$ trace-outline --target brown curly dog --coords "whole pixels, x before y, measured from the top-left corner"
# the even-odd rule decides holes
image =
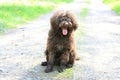
[[[77,58],[76,57],[76,50],[75,46],[74,31],[78,28],[78,24],[74,14],[70,11],[58,10],[60,11],[58,11],[52,16],[50,21],[51,25],[51,29],[49,31],[47,43],[47,47],[45,52],[46,56],[46,60],[48,61],[42,62],[43,67],[44,66],[47,66],[45,70],[46,73],[53,71],[53,66],[56,65],[60,66],[58,70],[59,72],[63,72],[67,67],[70,68],[72,67],[76,59],[79,59]]]

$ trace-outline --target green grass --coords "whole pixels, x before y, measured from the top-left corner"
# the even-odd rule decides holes
[[[86,6],[82,8],[81,7],[79,18],[80,22],[79,20],[80,24],[79,22],[79,27],[77,32],[77,36],[81,36],[84,34],[84,28],[83,30],[84,24],[84,23],[88,14],[89,10],[88,7],[89,7],[89,3],[88,6]],[[79,41],[81,40],[79,39],[78,39]],[[78,38],[79,38],[80,37],[78,37]]]
[[[70,79],[71,80],[74,76],[74,69],[72,68],[68,69],[64,70],[66,71],[60,73],[56,71],[57,72],[53,72],[46,76],[46,73],[44,73],[40,76],[44,77],[47,77],[51,80],[69,80]]]
[[[66,69],[63,73],[60,73],[56,76],[58,77],[62,77],[63,79],[66,78],[72,78],[74,74],[74,72],[73,68],[68,68],[70,69]]]
[[[48,5],[44,6],[32,6],[18,5],[4,5],[0,6],[0,13],[1,17],[0,15],[0,20],[6,27],[11,28],[16,27],[17,24],[23,23],[29,20],[31,20],[43,14],[48,12],[54,8],[53,6],[46,6]]]
[[[80,17],[84,18],[88,15],[89,9],[88,10],[90,3],[91,5],[91,0],[85,0],[86,4],[86,6],[83,6],[80,10]]]
[[[91,4],[91,0],[86,0],[87,5],[88,4]]]
[[[120,0],[103,0],[104,3],[107,4],[115,11],[119,14],[120,14]]]
[[[88,8],[87,7],[83,7],[85,8],[82,8],[80,15],[80,16],[84,17],[87,16],[88,12]]]
[[[0,33],[3,33],[6,29],[15,28],[16,28],[16,26],[27,22],[32,20],[46,13],[47,13],[52,10],[60,4],[67,3],[72,1],[74,0],[27,0],[27,2],[25,2],[22,0],[17,0],[15,1],[11,2],[13,1],[8,2],[0,3]]]
[[[54,1],[56,3],[62,3],[60,2],[64,3],[68,3],[74,1],[72,0],[46,0],[49,1]]]
[[[91,0],[86,0],[86,5],[80,8],[80,13],[78,17],[79,17],[79,22],[78,20],[79,24],[79,27],[76,34],[78,35],[76,35],[77,43],[81,44],[80,43],[82,38],[81,38],[85,33],[84,26],[86,25],[84,25],[86,21],[87,16],[89,13],[89,7],[91,3]],[[79,49],[79,47],[76,48]]]

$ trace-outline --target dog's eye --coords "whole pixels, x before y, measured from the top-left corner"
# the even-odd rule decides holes
[[[65,20],[66,19],[62,18],[61,17],[60,22],[65,21]]]
[[[63,19],[59,19],[60,23],[62,20]]]
[[[71,19],[68,19],[69,22],[71,22]]]
[[[63,19],[64,22],[66,19]]]

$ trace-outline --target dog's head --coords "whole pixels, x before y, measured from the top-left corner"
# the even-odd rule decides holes
[[[70,11],[69,11],[59,10],[61,11],[57,11],[51,18],[51,28],[56,31],[60,30],[62,34],[63,35],[67,35],[73,31],[77,29],[78,25],[77,21],[74,14]]]

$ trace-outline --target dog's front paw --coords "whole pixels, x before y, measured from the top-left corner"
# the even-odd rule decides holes
[[[58,72],[62,72],[66,69],[63,68],[60,68],[59,67]]]
[[[66,68],[66,66],[60,66],[60,69],[59,67],[58,72],[63,72]]]
[[[68,68],[72,68],[73,66],[73,64],[67,64],[66,67]]]
[[[48,73],[53,71],[51,67],[48,67],[45,69],[45,73]]]

